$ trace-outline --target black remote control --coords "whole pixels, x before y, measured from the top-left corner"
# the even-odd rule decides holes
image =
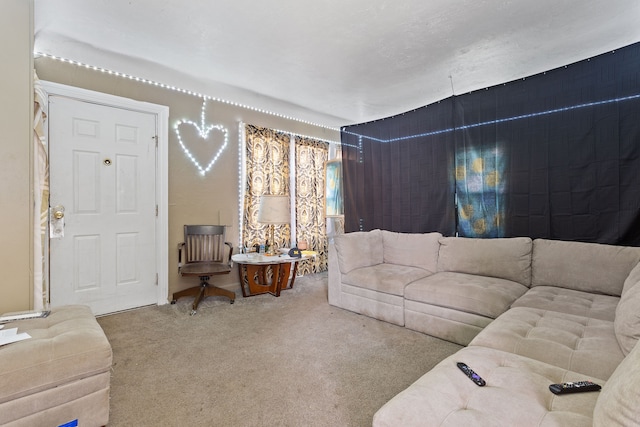
[[[464,363],[458,361],[457,366],[457,367],[469,377],[476,385],[481,386],[485,386],[486,384],[485,380],[483,379]]]
[[[559,395],[563,394],[583,392],[596,391],[600,390],[601,386],[590,381],[580,381],[578,382],[569,382],[557,384],[552,384],[548,387],[552,393]]]

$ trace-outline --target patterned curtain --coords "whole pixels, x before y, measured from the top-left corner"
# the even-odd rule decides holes
[[[325,219],[325,164],[328,159],[329,143],[306,138],[296,138],[296,232],[297,242],[306,241],[309,249],[317,252],[318,256],[314,259],[301,262],[298,268],[298,274],[316,273],[327,270],[327,254],[328,249]]]
[[[33,310],[42,310],[48,307],[49,296],[47,279],[48,275],[46,257],[48,251],[46,234],[48,222],[49,194],[49,180],[47,139],[44,126],[47,115],[47,95],[40,82],[34,70],[34,130],[33,134],[34,154],[34,176],[33,183],[34,205],[34,239]]]
[[[264,244],[269,236],[269,225],[257,222],[260,199],[261,195],[289,195],[289,179],[290,175],[289,156],[290,136],[270,129],[247,125],[245,129],[246,151],[246,166],[247,176],[245,196],[244,225],[242,236],[244,245],[251,247],[257,244]],[[286,247],[290,245],[290,225],[275,225],[275,240],[278,247]]]

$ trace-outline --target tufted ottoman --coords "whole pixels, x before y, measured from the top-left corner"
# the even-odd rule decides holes
[[[89,308],[85,306],[66,306],[52,309],[49,317],[11,322],[5,325],[5,329],[17,327],[18,333],[27,332],[32,338],[0,347],[0,425],[18,427],[73,425],[75,420],[80,427],[105,426],[109,418],[109,394],[112,353],[111,347],[103,331]]]
[[[594,407],[600,393],[580,393],[558,396],[549,391],[548,384],[584,380],[584,375],[515,354],[483,347],[470,346],[445,359],[413,384],[385,404],[375,415],[373,421],[373,427],[418,426],[522,426],[548,427],[557,426],[592,427]],[[456,366],[456,362],[464,362],[486,380],[486,386],[479,387],[467,378]],[[595,383],[604,384],[604,379],[591,378]]]

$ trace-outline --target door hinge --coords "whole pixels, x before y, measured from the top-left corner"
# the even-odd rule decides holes
[[[155,145],[157,149],[158,147],[158,141],[159,139],[157,135],[156,135],[152,137],[155,141]]]
[[[156,274],[155,285],[158,286],[159,282],[159,276],[157,272]]]
[[[159,212],[159,208],[157,204],[156,203],[155,210],[155,216],[158,217]]]

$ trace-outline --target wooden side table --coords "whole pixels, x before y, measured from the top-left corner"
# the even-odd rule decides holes
[[[237,254],[232,256],[232,261],[238,264],[240,281],[243,297],[258,295],[266,293],[279,297],[282,290],[292,288],[294,284],[295,280],[298,262],[312,257],[307,255],[300,258],[296,258],[285,255],[270,256],[255,254],[250,255],[246,254]],[[291,276],[291,280],[289,284],[289,276]]]

